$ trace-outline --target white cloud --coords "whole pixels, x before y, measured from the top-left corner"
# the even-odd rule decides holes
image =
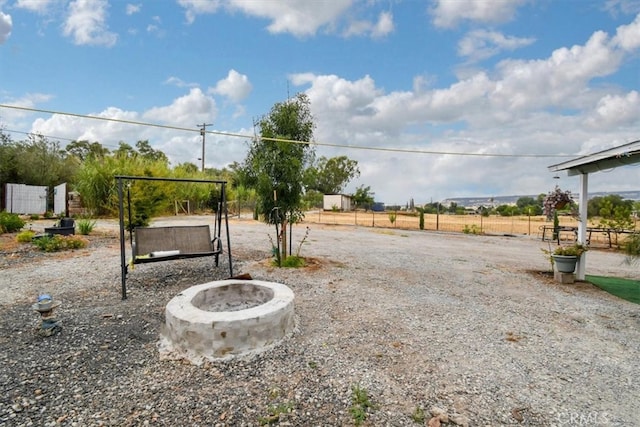
[[[105,0],[74,0],[69,4],[68,11],[68,15],[63,27],[63,35],[73,37],[75,45],[101,45],[109,47],[113,46],[117,40],[117,34],[109,31],[106,22],[109,3]]]
[[[214,119],[217,113],[216,103],[214,99],[206,95],[198,88],[193,88],[187,95],[177,98],[170,105],[161,107],[154,107],[142,114],[144,119],[153,122],[159,122],[172,125],[192,127],[199,122],[208,122]]]
[[[380,89],[376,88],[374,80],[368,76],[352,82],[334,75],[316,75],[308,73],[298,74],[290,76],[292,84],[300,86],[310,84],[311,86],[307,91],[312,107],[314,117],[321,123],[325,123],[329,126],[319,126],[315,139],[327,142],[338,140],[348,140],[353,136],[357,128],[352,124],[360,117],[370,117],[374,112],[371,106],[375,99],[383,93]]]
[[[635,14],[640,12],[640,0],[607,0],[604,5],[603,8],[608,11],[613,16],[618,16],[620,13],[625,14]]]
[[[637,125],[640,114],[640,94],[636,91],[632,91],[624,95],[607,95],[600,99],[593,113],[587,118],[586,123],[592,128],[608,128]]]
[[[616,35],[613,40],[618,46],[625,50],[631,51],[640,47],[640,14],[638,14],[635,19],[631,24],[627,25],[623,25],[617,28]]]
[[[230,8],[240,10],[249,15],[270,19],[271,21],[267,28],[270,33],[290,33],[300,37],[313,35],[320,28],[324,26],[330,26],[353,4],[354,0],[334,0],[330,2],[302,2],[286,0],[256,1],[246,0],[230,0]]]
[[[586,91],[586,85],[591,79],[608,75],[617,70],[623,57],[622,53],[611,48],[606,33],[596,31],[584,45],[576,45],[570,48],[562,48],[555,50],[549,58],[541,60],[509,60],[501,62],[498,67],[500,77],[497,89],[491,100],[506,109],[533,109],[548,106],[579,108],[598,94],[592,91]]]
[[[182,88],[187,87],[191,88],[192,87],[196,87],[199,85],[196,83],[190,83],[186,82],[179,78],[174,76],[172,76],[165,80],[164,84],[172,85],[178,87]]]
[[[245,99],[249,95],[252,90],[252,85],[247,76],[239,73],[235,70],[231,69],[226,78],[218,81],[215,87],[210,89],[208,92],[222,95],[237,103]]]
[[[487,30],[475,30],[467,34],[459,41],[458,48],[458,53],[460,56],[467,57],[469,61],[476,62],[493,56],[505,51],[511,51],[531,44],[535,42],[535,38],[521,38],[510,36],[506,36],[500,32]]]
[[[0,102],[4,104],[28,108],[34,108],[39,104],[47,102],[53,98],[53,96],[49,94],[39,93],[29,93],[22,97],[14,99],[5,99]],[[25,126],[21,124],[15,124],[17,121],[27,117],[33,113],[31,113],[23,110],[4,108],[0,110],[0,120],[3,124],[8,123],[17,128],[24,128]]]
[[[395,27],[393,20],[393,15],[389,12],[381,12],[378,18],[378,21],[374,23],[366,20],[357,20],[350,23],[344,34],[346,37],[353,36],[370,36],[376,38],[384,37],[394,31]]]
[[[266,27],[269,32],[275,34],[289,33],[299,37],[307,37],[315,34],[321,29],[331,32],[337,31],[346,12],[355,4],[357,0],[334,0],[327,2],[305,2],[286,0],[255,1],[251,0],[229,0],[224,2],[217,0],[208,1],[196,0],[179,0],[178,2],[185,10],[186,19],[188,23],[193,23],[197,15],[216,13],[221,7],[232,13],[239,11],[249,16],[266,19],[270,22]],[[346,24],[347,28],[343,33],[347,35],[370,35],[374,37],[382,37],[393,31],[394,27],[393,18],[391,12],[381,12],[376,23],[366,20],[355,19],[350,23]],[[369,8],[375,3],[367,3],[364,8]]]
[[[126,14],[128,15],[132,15],[140,12],[142,7],[141,4],[127,4],[126,7]]]
[[[178,4],[183,7],[186,11],[185,13],[186,19],[189,24],[193,23],[197,15],[202,14],[208,14],[215,13],[221,5],[221,1],[217,0],[209,0],[205,1],[201,0],[178,0]]]
[[[197,163],[197,158],[200,154],[201,140],[197,125],[204,122],[212,123],[217,113],[214,98],[207,97],[198,89],[192,89],[189,93],[176,99],[169,105],[152,108],[144,112],[127,111],[116,107],[110,107],[99,113],[90,113],[88,116],[134,122],[161,123],[186,128],[194,131],[177,130],[158,127],[138,126],[120,122],[54,114],[45,119],[39,118],[33,121],[31,132],[54,136],[61,139],[98,141],[107,148],[111,150],[117,149],[120,141],[133,145],[139,140],[148,140],[153,147],[164,152],[174,164],[187,161]],[[211,161],[215,159],[214,167],[222,167],[234,160],[244,159],[246,148],[243,144],[230,144],[215,148],[216,155],[207,155],[207,166],[212,166]],[[207,147],[220,144],[226,138],[215,136],[207,136]]]
[[[5,43],[10,36],[12,31],[12,20],[11,15],[5,14],[0,11],[0,44]]]
[[[382,12],[379,16],[378,22],[376,24],[374,28],[373,35],[375,37],[380,37],[385,36],[392,32],[395,28],[393,20],[393,15],[389,12]]]
[[[24,9],[41,14],[46,13],[51,5],[58,0],[19,0],[15,3],[15,7]]]
[[[110,149],[116,149],[119,141],[129,142],[132,146],[136,141],[145,139],[146,131],[138,127],[132,141],[132,125],[111,121],[99,120],[58,114],[54,114],[47,119],[37,118],[33,123],[31,132],[55,136],[61,138],[80,140],[99,141]],[[138,113],[130,111],[125,111],[115,107],[110,107],[97,114],[89,114],[93,116],[108,119],[128,121],[141,121]]]
[[[460,22],[466,20],[484,23],[498,23],[510,21],[514,16],[517,8],[526,2],[526,0],[497,1],[459,0],[434,0],[430,11],[433,17],[434,26],[445,28],[451,28],[456,26]]]
[[[603,32],[595,32],[584,44],[555,50],[546,58],[534,60],[511,60],[501,62],[493,72],[476,72],[446,87],[432,88],[432,82],[419,74],[413,79],[413,90],[386,92],[369,76],[350,81],[335,75],[299,74],[291,76],[292,84],[306,86],[317,127],[315,138],[319,142],[437,152],[513,154],[553,154],[582,155],[626,142],[640,133],[640,94],[636,91],[620,94],[610,87],[589,85],[593,79],[615,73],[625,57],[618,38],[613,39]],[[545,173],[548,165],[565,159],[534,158],[468,157],[440,154],[413,154],[352,150],[346,149],[346,155],[360,162],[362,176],[345,190],[353,192],[358,184],[370,185],[380,201],[403,203],[396,195],[431,194],[437,198],[444,191],[447,197],[484,193],[488,195],[535,193],[554,184],[552,178]],[[345,149],[319,148],[321,155],[345,154]],[[450,186],[451,177],[456,177],[456,186]],[[515,177],[504,183],[504,176]]]

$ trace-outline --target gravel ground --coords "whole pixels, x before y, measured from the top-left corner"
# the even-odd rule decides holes
[[[158,348],[166,303],[183,288],[229,276],[225,255],[219,268],[211,272],[211,259],[204,258],[139,265],[130,274],[128,300],[121,301],[119,243],[114,222],[101,222],[86,249],[60,254],[46,254],[8,245],[0,255],[0,426],[136,426],[140,425],[195,426],[340,426],[356,424],[355,409],[363,409],[365,426],[454,425],[640,426],[638,364],[640,349],[640,306],[623,301],[585,283],[557,284],[544,272],[550,267],[540,249],[547,245],[527,237],[483,236],[411,231],[312,225],[300,255],[312,258],[311,266],[301,269],[276,269],[268,265],[271,228],[248,220],[230,223],[235,274],[247,273],[256,279],[285,283],[296,295],[296,332],[274,348],[254,356],[194,365],[181,361],[160,360]],[[63,304],[57,311],[63,330],[50,338],[38,336],[39,315],[30,308],[39,292],[50,293]],[[589,251],[587,273],[640,279],[637,267],[623,266],[623,256],[607,251]],[[353,404],[353,387],[367,392],[369,408]],[[293,240],[296,247],[304,231],[299,227]],[[169,219],[155,222],[160,226],[176,220]]]

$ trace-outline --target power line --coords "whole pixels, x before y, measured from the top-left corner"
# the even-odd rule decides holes
[[[265,141],[276,142],[281,142],[328,147],[370,151],[389,152],[413,154],[445,155],[475,157],[523,158],[572,158],[577,155],[539,154],[508,154],[486,153],[473,153],[441,151],[365,146],[353,146],[351,145],[309,141],[301,141],[277,138],[262,137],[258,136],[257,138]],[[229,137],[248,139],[256,139],[255,136],[230,132],[218,131],[206,131],[200,128],[196,129],[176,126],[103,117],[85,115],[81,114],[25,107],[4,104],[0,104],[1,108],[15,109],[18,110],[67,116],[104,121],[174,130],[205,133]]]

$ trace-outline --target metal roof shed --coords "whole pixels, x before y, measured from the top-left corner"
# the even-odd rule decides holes
[[[554,172],[567,171],[568,176],[580,175],[580,181],[579,218],[578,231],[578,241],[583,244],[586,240],[587,211],[588,191],[588,175],[591,173],[610,170],[617,167],[625,166],[640,163],[640,139],[611,149],[602,151],[550,166],[548,168],[550,172]],[[585,254],[583,254],[578,264],[576,274],[578,280],[585,280],[585,271],[586,261]]]

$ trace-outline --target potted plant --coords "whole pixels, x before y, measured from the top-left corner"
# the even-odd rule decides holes
[[[576,263],[581,255],[588,250],[587,247],[579,243],[574,243],[573,245],[565,246],[560,246],[553,251],[552,256],[558,272],[565,273],[572,273],[575,271]]]
[[[543,201],[543,211],[547,218],[551,218],[557,209],[563,209],[565,206],[574,204],[570,191],[565,191],[561,190],[559,186],[556,185],[554,191],[549,192],[545,197]]]

